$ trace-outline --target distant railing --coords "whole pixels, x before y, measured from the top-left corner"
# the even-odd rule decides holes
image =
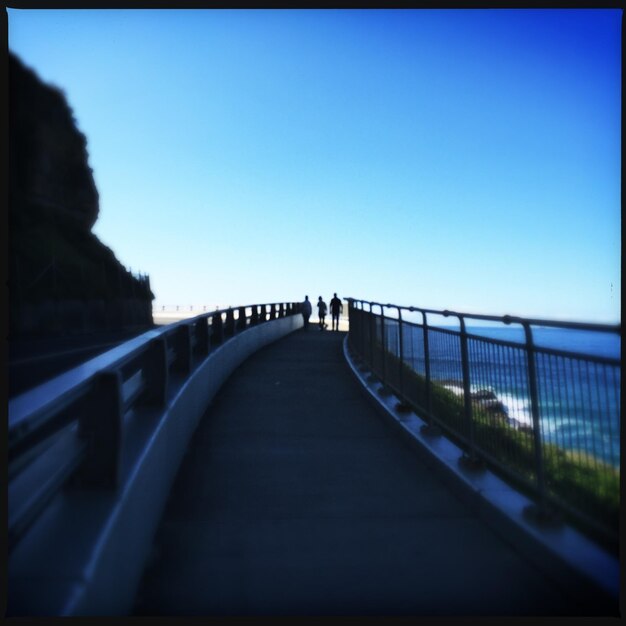
[[[550,521],[565,517],[617,551],[619,520],[620,410],[620,325],[604,325],[479,315],[371,302],[349,298],[349,347],[383,384],[380,393],[393,392],[400,400],[398,409],[413,410],[425,420],[424,432],[435,435],[444,433],[465,451],[461,463],[476,470],[487,465],[535,498],[537,504],[527,512],[537,520]],[[603,339],[604,349],[576,349],[568,346],[565,331],[585,332],[584,337]],[[467,320],[500,325],[500,331],[490,333],[485,327],[467,328]],[[432,317],[457,319],[458,328],[432,324]],[[560,342],[543,341],[539,335],[552,336],[559,331]]]
[[[172,314],[189,317],[203,313],[212,312],[216,310],[227,310],[228,307],[223,307],[207,305],[189,304],[182,305],[166,304],[153,304],[152,309],[154,314],[172,315]]]
[[[207,313],[220,308],[214,305],[198,304],[153,304],[152,309],[153,316],[156,318],[161,318],[169,320],[188,318],[203,313]],[[346,304],[342,303],[343,310],[340,316],[342,320],[348,320],[348,308]],[[316,318],[317,314],[317,308],[313,306],[312,318]],[[330,319],[330,313],[327,313],[327,319]],[[227,310],[226,307],[221,310]]]
[[[234,335],[267,321],[293,315],[300,311],[300,303],[273,303],[218,310],[149,331],[98,357],[100,365],[95,370],[83,366],[70,375],[63,375],[13,399],[9,404],[8,449],[9,476],[8,513],[9,550],[11,550],[53,497],[68,482],[98,489],[112,489],[117,486],[120,472],[120,452],[124,429],[124,417],[140,405],[163,406],[166,401],[171,377],[187,377],[195,366],[215,348]]]

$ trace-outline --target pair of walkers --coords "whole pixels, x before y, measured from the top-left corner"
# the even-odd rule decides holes
[[[338,331],[339,321],[339,317],[343,309],[342,301],[338,298],[336,292],[330,302],[330,307],[332,322],[332,331]],[[324,330],[327,326],[325,319],[328,309],[326,303],[323,301],[322,296],[319,296],[317,304],[319,321],[318,323],[320,331]],[[309,320],[312,310],[312,306],[307,294],[302,305],[301,310],[304,321],[304,330],[308,330]]]

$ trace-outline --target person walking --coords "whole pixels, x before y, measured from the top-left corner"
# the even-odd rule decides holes
[[[343,310],[343,306],[341,300],[337,297],[337,293],[334,293],[334,297],[330,300],[331,322],[333,331],[338,331],[339,321],[339,317]]]
[[[317,305],[318,309],[319,325],[319,330],[322,331],[327,326],[325,322],[325,318],[327,311],[327,304],[323,301],[322,296],[319,296]]]
[[[304,324],[303,329],[308,330],[309,321],[312,311],[312,306],[307,294],[304,301],[301,306],[301,313],[303,317]]]

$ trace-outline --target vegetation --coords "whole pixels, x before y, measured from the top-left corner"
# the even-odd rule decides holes
[[[571,522],[592,533],[591,525],[582,521],[586,517],[593,521],[593,526],[598,525],[617,537],[619,525],[620,485],[619,469],[587,453],[564,449],[552,443],[543,442],[542,448],[545,482],[549,499]],[[473,426],[473,439],[479,456],[483,458],[494,472],[500,474],[529,495],[533,495],[536,482],[535,447],[532,429],[510,421],[504,412],[487,408],[474,400],[472,404]],[[431,385],[430,398],[433,419],[445,431],[447,436],[461,447],[467,449],[468,436],[463,397],[436,383]],[[427,411],[427,387],[425,378],[400,361],[394,354],[386,353],[387,372],[398,381],[401,374],[405,399],[422,415]],[[582,513],[582,515],[572,515],[569,509]],[[597,538],[606,540],[606,536]]]
[[[34,210],[28,217],[12,215],[10,246],[10,278],[12,289],[12,296],[24,303],[36,303],[49,299],[65,300],[70,299],[80,300],[125,298],[134,297],[151,300],[153,296],[146,281],[136,280],[119,262],[109,248],[101,244],[93,233],[49,217],[39,216]]]
[[[99,197],[88,161],[86,138],[77,127],[71,110],[61,90],[45,84],[13,54],[9,57],[9,201],[8,205],[9,289],[9,330],[11,337],[58,335],[67,332],[85,332],[129,326],[148,326],[152,325],[151,304],[153,297],[147,277],[135,277],[123,267],[109,248],[101,243],[91,230],[99,212]]]

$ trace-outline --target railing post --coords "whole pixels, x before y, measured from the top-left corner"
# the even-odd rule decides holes
[[[357,328],[354,318],[354,304],[352,299],[348,298],[347,300],[348,304],[348,316],[349,324],[348,337],[349,343],[353,350],[355,350],[355,335]]]
[[[352,299],[348,297],[348,342],[354,351],[354,334],[352,330],[356,331],[356,326],[354,326],[350,323],[351,319],[354,323],[354,319],[352,311]]]
[[[382,359],[382,381],[384,387],[386,384],[386,353],[385,336],[385,332],[384,313],[383,306],[381,303],[380,307],[381,323],[381,337],[382,353],[381,351]]]
[[[399,349],[400,368],[399,375],[399,381],[400,391],[403,401],[405,396],[404,391],[404,356],[403,333],[403,323],[401,309],[400,307],[396,307],[398,311],[398,327]]]
[[[242,306],[238,308],[238,317],[236,326],[238,332],[245,330],[247,325],[246,322],[246,314],[245,307]]]
[[[196,350],[200,355],[204,355],[208,354],[210,348],[209,345],[208,321],[206,315],[198,319],[195,323]]]
[[[285,315],[284,304],[282,303],[280,303],[278,313],[279,318],[283,318]]]
[[[251,325],[253,326],[258,324],[259,323],[259,319],[258,306],[253,304],[252,309],[250,324]]]
[[[534,344],[531,327],[529,323],[525,321],[522,323],[524,329],[526,345],[528,382],[530,397],[533,428],[534,455],[536,478],[536,484],[539,497],[539,514],[547,515],[545,478],[544,471],[543,451],[541,435],[541,428],[538,395]]]
[[[372,310],[372,303],[368,302],[370,307],[369,316],[370,338],[370,367],[373,373],[374,369],[374,341],[376,337],[376,320],[374,316],[374,312]]]
[[[398,352],[399,364],[399,378],[400,400],[396,405],[396,409],[403,412],[408,412],[411,408],[407,401],[405,392],[404,381],[404,370],[405,368],[404,355],[403,322],[401,308],[402,307],[396,306],[398,313],[398,334],[399,348]]]
[[[354,351],[362,358],[362,348],[359,341],[361,335],[360,330],[358,318],[358,313],[356,307],[356,303],[353,299],[348,299],[348,319],[349,327],[348,334],[350,343]]]
[[[224,333],[225,337],[232,337],[235,333],[235,326],[234,311],[230,306],[226,313],[226,320],[224,326]]]
[[[476,454],[474,438],[474,432],[473,409],[471,395],[468,343],[464,317],[459,314],[458,317],[460,321],[460,337],[462,366],[463,386],[464,410],[469,455],[466,459],[470,464],[475,465],[479,462]]]
[[[365,336],[364,338],[365,330],[364,328],[365,324],[365,313],[363,309],[363,303],[358,303],[354,300],[352,300],[353,306],[353,316],[355,321],[354,340],[355,345],[358,346],[358,352],[363,362],[365,359]],[[350,320],[349,326],[352,335],[352,323]],[[357,328],[358,330],[358,338],[357,335]]]
[[[262,306],[262,316],[261,321],[264,322],[268,321],[269,316],[268,309],[268,305],[266,304]]]
[[[88,452],[75,480],[80,486],[96,488],[115,488],[119,480],[122,431],[122,416],[121,373],[116,370],[106,370],[99,373],[94,377],[92,390],[83,401],[79,430],[80,436],[88,440]]]
[[[432,403],[432,386],[430,364],[429,341],[429,332],[426,313],[421,311],[423,323],[423,343],[425,363],[426,393],[426,406],[428,418],[428,423],[427,427],[432,434],[440,434],[439,429],[435,427],[433,422]]]
[[[169,378],[169,374],[166,339],[162,336],[151,340],[148,348],[146,351],[143,369],[146,381],[146,388],[142,397],[142,402],[146,404],[152,404],[160,406],[164,405],[166,401]]]
[[[223,323],[222,318],[220,312],[216,312],[212,315],[211,332],[211,345],[215,346],[220,345],[223,341],[224,337],[223,330]]]
[[[176,355],[175,360],[173,364],[173,368],[184,373],[190,373],[192,362],[191,345],[190,328],[188,324],[183,324],[176,329],[174,340],[174,348]]]
[[[432,407],[432,386],[430,364],[429,339],[429,332],[426,312],[420,311],[422,316],[423,328],[423,342],[425,366],[425,373],[426,387],[425,391],[426,399],[426,411],[427,423],[419,429],[425,434],[432,436],[438,436],[442,434],[440,428],[434,422]]]

